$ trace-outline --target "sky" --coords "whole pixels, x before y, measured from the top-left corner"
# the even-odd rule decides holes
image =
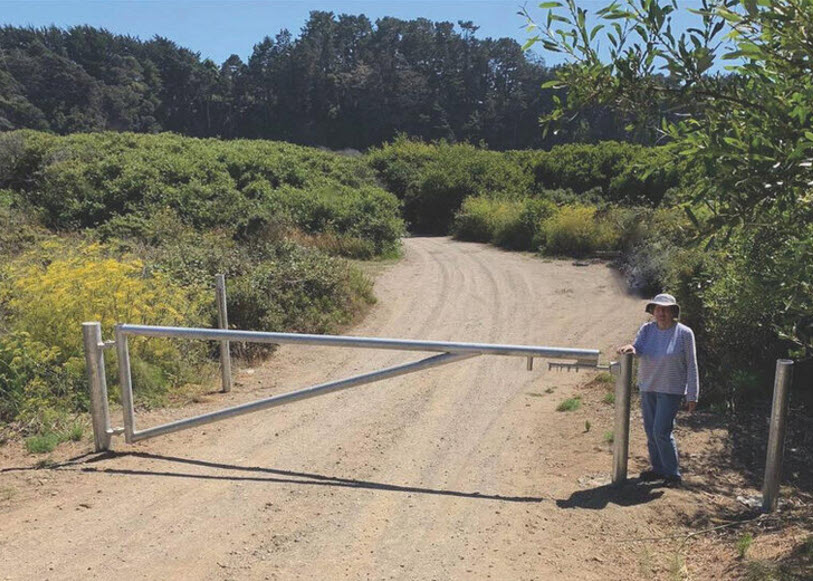
[[[255,45],[266,36],[273,36],[286,27],[296,38],[312,10],[332,11],[337,14],[364,14],[373,21],[387,15],[407,20],[422,17],[435,21],[473,21],[479,28],[477,38],[513,38],[523,45],[529,36],[525,29],[525,20],[517,14],[525,0],[409,0],[393,1],[377,0],[133,0],[0,0],[0,24],[37,27],[53,25],[64,28],[84,24],[106,29],[112,33],[135,36],[146,41],[158,34],[220,64],[233,53],[247,61]],[[696,7],[701,0],[681,1],[681,12],[676,21],[685,23],[691,17],[684,7]],[[539,45],[535,50],[550,65],[561,63],[558,55],[544,52]],[[546,15],[535,0],[527,2],[529,12],[540,20]],[[607,4],[607,0],[579,0],[579,5],[593,10]]]

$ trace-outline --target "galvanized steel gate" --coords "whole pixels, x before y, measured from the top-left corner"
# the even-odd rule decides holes
[[[120,324],[115,327],[115,341],[104,341],[100,322],[83,323],[83,334],[90,389],[92,418],[96,451],[110,450],[113,436],[123,434],[126,442],[130,443],[196,426],[341,390],[483,355],[515,356],[527,359],[527,369],[532,371],[534,358],[571,360],[571,363],[549,363],[549,367],[576,368],[599,368],[599,350],[532,346],[408,340],[381,338],[262,332],[220,329],[169,327]],[[129,336],[193,339],[219,341],[228,350],[228,341],[280,344],[321,345],[356,348],[416,351],[439,353],[424,359],[317,385],[299,390],[140,430],[136,429],[128,340]],[[614,444],[613,483],[621,483],[626,479],[631,371],[631,356],[623,356],[616,383],[616,432]],[[124,427],[113,427],[110,418],[103,351],[114,347],[117,353]],[[231,383],[226,369],[227,355],[224,362],[224,390]]]

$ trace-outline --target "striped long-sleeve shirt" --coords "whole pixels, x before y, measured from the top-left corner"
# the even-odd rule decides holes
[[[678,323],[665,330],[660,330],[655,322],[645,324],[640,328],[633,344],[636,354],[640,357],[638,373],[638,383],[640,391],[649,391],[685,395],[688,401],[697,401],[699,393],[699,386],[695,339],[693,331],[685,325]]]

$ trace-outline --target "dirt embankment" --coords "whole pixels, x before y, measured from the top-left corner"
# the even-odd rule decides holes
[[[713,493],[633,485],[618,494],[606,486],[612,458],[605,438],[613,417],[601,385],[583,386],[593,374],[548,371],[542,361],[529,373],[520,358],[483,357],[314,399],[129,446],[118,442],[116,454],[78,456],[90,447],[68,449],[78,457],[49,469],[33,470],[33,460],[8,447],[0,452],[0,549],[3,579],[569,579],[668,578],[715,571],[686,553],[646,540],[674,534],[682,518],[690,519]],[[380,302],[353,334],[421,339],[493,342],[602,349],[605,363],[612,347],[629,340],[645,317],[641,301],[627,294],[615,273],[602,263],[582,267],[440,238],[416,238],[405,241],[405,259],[381,273],[375,286]],[[285,347],[264,367],[238,372],[235,390],[191,407],[139,414],[140,427],[415,359],[420,354],[352,349]],[[634,413],[630,472],[644,468],[642,432]],[[722,432],[685,434],[684,448],[712,449]],[[556,412],[557,404],[574,395],[581,395],[583,405],[577,412]]]

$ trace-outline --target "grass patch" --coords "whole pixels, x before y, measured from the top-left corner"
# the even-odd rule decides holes
[[[603,438],[604,442],[608,444],[612,444],[614,441],[614,432],[612,431],[606,431],[604,434]]]
[[[577,395],[576,397],[570,398],[563,401],[557,406],[556,410],[562,412],[567,412],[574,411],[578,410],[581,406],[581,397]]]
[[[77,423],[73,425],[70,429],[65,432],[65,437],[69,440],[74,442],[78,442],[82,440],[84,434],[84,430],[83,426]]]
[[[602,399],[603,403],[605,403],[610,405],[614,405],[615,403],[615,396],[613,392],[607,392]]]
[[[28,452],[32,454],[37,454],[48,453],[54,450],[60,442],[58,434],[51,432],[42,434],[38,434],[25,439],[25,447]]]
[[[601,384],[610,384],[614,382],[614,379],[611,373],[607,372],[602,372],[597,374],[594,381]]]
[[[738,538],[736,545],[738,557],[741,559],[745,558],[753,542],[753,536],[750,532],[746,532]]]
[[[32,454],[39,454],[48,453],[52,451],[61,443],[69,441],[77,442],[82,440],[84,433],[84,427],[79,423],[75,423],[70,427],[61,431],[48,431],[26,438],[25,443],[25,447],[28,452]]]
[[[587,433],[591,430],[591,422],[588,420],[586,420],[585,423],[585,428],[584,432]]]

